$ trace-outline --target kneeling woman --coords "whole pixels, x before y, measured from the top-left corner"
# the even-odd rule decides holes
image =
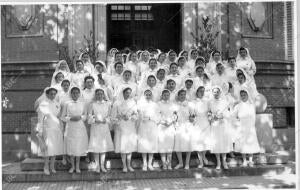
[[[136,121],[138,117],[137,114],[137,106],[135,100],[131,97],[132,89],[127,87],[120,92],[124,95],[121,99],[116,101],[113,107],[113,115],[117,121],[117,125],[115,128],[115,135],[114,139],[115,145],[115,153],[121,153],[121,155],[123,166],[123,172],[134,171],[134,170],[131,166],[131,160],[132,152],[137,152],[137,138]]]
[[[96,88],[94,98],[91,103],[88,110],[88,123],[91,124],[90,137],[88,152],[93,152],[95,160],[97,165],[96,172],[100,174],[100,164],[102,172],[108,172],[105,168],[105,153],[114,150],[114,148],[109,128],[111,108],[111,103],[107,101],[107,98],[104,89]],[[99,166],[99,154],[100,152],[101,161]]]
[[[157,108],[157,104],[153,101],[153,96],[151,91],[149,90],[145,90],[144,93],[144,97],[141,98],[138,102],[139,123],[138,128],[138,152],[142,153],[143,161],[143,166],[142,170],[145,171],[147,170],[147,153],[149,157],[148,160],[148,166],[149,170],[153,170],[152,162],[153,158],[153,154],[157,152],[158,147],[158,128],[157,126],[158,116],[156,112],[158,107]]]
[[[45,159],[44,173],[48,175],[50,174],[49,167],[49,156],[51,159],[50,168],[52,173],[56,173],[54,166],[55,158],[58,155],[63,155],[63,137],[62,126],[60,125],[60,121],[58,117],[60,113],[61,109],[60,103],[54,99],[56,98],[57,91],[55,88],[50,87],[45,90],[46,98],[39,103],[38,112],[41,125],[38,128],[38,136],[42,143],[41,146],[43,153],[41,154]]]
[[[74,87],[70,90],[72,101],[67,102],[63,110],[62,116],[62,120],[66,121],[65,141],[66,145],[66,152],[71,158],[71,167],[68,173],[73,173],[75,168],[74,160],[74,156],[76,160],[76,173],[81,173],[79,165],[80,163],[80,157],[86,155],[88,147],[88,137],[86,129],[84,122],[87,116],[87,111],[85,108],[85,104],[79,100],[80,94],[80,90],[78,87]]]

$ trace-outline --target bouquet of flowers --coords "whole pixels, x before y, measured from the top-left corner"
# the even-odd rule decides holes
[[[193,122],[194,124],[195,120],[196,115],[194,114],[190,114],[189,116],[189,120],[192,124]]]
[[[173,117],[168,118],[164,117],[164,119],[160,121],[160,124],[165,125],[163,126],[168,127],[176,122],[178,118],[177,112],[175,110],[172,116]]]
[[[223,114],[219,111],[218,111],[215,113],[214,113],[210,111],[208,113],[208,119],[210,123],[214,122],[215,121],[222,120],[223,118]]]

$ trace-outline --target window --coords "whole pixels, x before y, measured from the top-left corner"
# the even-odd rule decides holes
[[[153,21],[154,19],[152,12],[151,14],[152,6],[153,5],[131,5],[127,4],[129,5],[111,5],[110,8],[110,12],[111,20],[114,21],[128,21],[132,20],[141,21]]]
[[[289,127],[295,128],[295,107],[287,107],[286,109],[287,125]]]

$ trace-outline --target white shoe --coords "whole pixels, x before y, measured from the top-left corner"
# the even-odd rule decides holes
[[[50,175],[50,172],[48,168],[44,168],[44,174],[46,175]]]
[[[151,171],[155,170],[154,169],[152,165],[148,165],[149,170]]]
[[[176,165],[174,169],[179,169],[183,168],[183,165],[181,164],[177,164],[179,165]]]
[[[125,173],[129,172],[128,171],[128,169],[127,168],[123,168],[122,172],[123,171]]]
[[[189,168],[189,165],[187,165],[183,168],[186,170],[190,169]]]

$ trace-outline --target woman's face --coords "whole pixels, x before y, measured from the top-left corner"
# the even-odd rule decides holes
[[[214,88],[213,91],[213,95],[215,99],[219,99],[220,97],[220,89],[216,88]]]
[[[165,77],[165,71],[164,70],[160,70],[157,74],[157,78],[160,80],[163,80]]]
[[[105,72],[104,71],[104,67],[102,65],[98,64],[95,66],[95,67],[98,72],[99,73]]]
[[[126,101],[130,96],[132,91],[131,89],[127,89],[127,90],[123,92],[123,96]]]
[[[243,84],[245,82],[245,78],[244,75],[240,74],[239,76],[238,74],[238,80],[240,84]]]
[[[62,81],[63,81],[64,77],[65,76],[61,73],[58,73],[56,76],[56,82],[58,83]]]
[[[196,59],[198,55],[198,52],[196,51],[192,51],[191,53],[191,57],[192,59]]]
[[[155,69],[157,65],[157,64],[156,60],[150,60],[149,65],[149,66],[151,69]]]
[[[178,60],[178,64],[181,68],[182,67],[185,65],[185,59],[180,59]]]
[[[196,63],[195,61],[195,66],[205,66],[205,65],[202,59],[197,59]]]
[[[187,89],[191,89],[193,84],[193,82],[189,80],[188,79],[185,83],[185,85]]]
[[[77,70],[81,71],[81,69],[82,71],[84,67],[82,62],[77,62],[76,66]]]
[[[85,86],[87,89],[92,89],[92,88],[94,85],[94,81],[92,79],[88,79],[87,81],[86,79]]]
[[[73,89],[71,93],[72,100],[77,101],[80,95],[80,91],[77,89]]]
[[[47,97],[51,100],[54,100],[56,96],[57,92],[54,90],[50,90],[48,94],[47,93]]]
[[[146,91],[145,94],[146,100],[151,100],[152,98],[152,92],[150,91]]]
[[[147,52],[143,52],[142,55],[142,60],[146,62],[149,60],[149,54]]]
[[[83,62],[88,62],[89,58],[89,55],[87,54],[83,54],[82,59]]]
[[[156,81],[153,77],[149,77],[147,80],[147,82],[148,86],[153,87],[156,85]]]
[[[216,61],[214,62],[218,62],[220,59],[220,53],[215,53],[213,56],[213,59]]]
[[[102,90],[97,90],[95,94],[95,98],[96,100],[100,100],[100,101],[104,99],[105,95],[104,96],[104,91]]]
[[[66,92],[69,90],[70,84],[69,82],[63,82],[62,85],[63,90]]]
[[[236,66],[236,60],[234,59],[230,59],[229,62],[230,67],[232,67],[232,68]]]
[[[115,71],[116,69],[116,73],[121,74],[123,71],[123,65],[121,64],[117,64],[116,67]]]
[[[123,78],[125,82],[128,82],[131,78],[131,73],[130,72],[126,72],[123,74]]]
[[[123,58],[121,54],[120,53],[116,53],[118,54],[115,54],[115,62],[122,62],[123,60],[122,61]]]
[[[176,83],[173,81],[171,81],[167,83],[167,89],[171,91],[173,91],[176,87]]]
[[[177,68],[178,70],[177,65],[173,64],[170,66],[170,71],[172,74],[176,74],[177,72]]]
[[[176,58],[176,53],[175,52],[171,52],[169,55],[169,60],[172,62],[174,62]]]
[[[137,60],[137,54],[136,53],[132,53],[131,56],[131,60],[132,62],[136,62]]]
[[[178,95],[178,100],[182,102],[186,99],[186,92],[185,91],[181,91]]]
[[[67,66],[67,64],[64,60],[63,63],[62,61],[59,67],[60,70],[66,70]]]
[[[197,92],[197,94],[196,94],[198,98],[202,98],[203,97],[205,92],[205,88],[200,88]]]
[[[246,92],[242,91],[243,92],[240,92],[241,99],[244,103],[245,102],[248,100],[248,94]]]
[[[217,64],[216,70],[219,75],[221,75],[223,72],[223,66],[219,64],[218,66]]]
[[[188,52],[184,51],[182,54],[183,58],[184,56],[187,61],[188,59]]]
[[[244,58],[247,56],[247,51],[245,50],[240,50],[240,56]]]
[[[164,92],[162,95],[162,100],[167,101],[168,101],[170,97],[170,93],[168,92]]]
[[[202,68],[198,68],[196,71],[197,76],[202,77],[204,73],[204,70]]]
[[[105,81],[103,79],[99,78],[98,79],[98,83],[101,85],[105,85]]]
[[[166,58],[166,54],[164,53],[160,55],[158,59],[159,62],[162,63],[164,62]]]

